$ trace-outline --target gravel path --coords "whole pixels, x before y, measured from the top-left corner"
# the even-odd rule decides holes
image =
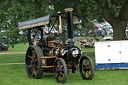
[[[1,64],[0,65],[21,65],[26,63],[3,63]]]
[[[27,52],[0,52],[0,54],[25,54]]]

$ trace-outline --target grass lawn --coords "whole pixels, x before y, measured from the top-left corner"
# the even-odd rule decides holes
[[[26,52],[27,49],[29,45],[28,43],[22,44],[24,43],[19,43],[21,44],[15,44],[13,49],[11,46],[10,46],[7,52]]]
[[[13,49],[11,45],[8,49],[8,51],[1,51],[4,52],[26,52],[26,51],[29,46],[29,44],[27,43],[25,44],[21,43],[19,44],[15,44]],[[96,49],[92,48],[81,48],[80,45],[80,41],[76,41],[78,42],[75,42],[75,45],[80,48],[82,49],[80,50],[88,50],[86,51],[90,50],[94,50],[93,51]]]
[[[26,51],[29,46],[29,44],[28,43],[22,44],[24,43],[20,43],[18,44],[14,44],[14,48],[13,49],[11,45],[8,49],[8,51],[1,51],[4,52],[26,52]]]
[[[96,48],[81,48],[80,46],[81,42],[80,44],[80,41],[78,41],[74,43],[75,45],[76,46],[80,48],[82,49],[80,50],[84,50],[82,51],[86,50],[86,51],[90,50],[94,51],[95,49]]]
[[[21,43],[19,44],[15,44],[13,49],[11,45],[8,50],[9,51],[1,51],[4,52],[26,52],[27,49],[29,45],[28,43],[25,44]],[[76,42],[75,41],[75,45],[80,48],[80,41],[84,39],[88,39],[89,40],[93,39],[93,37],[75,37],[75,38],[80,40]],[[81,48],[81,50],[93,50],[94,52],[94,48]],[[101,41],[102,39],[101,35],[100,37],[97,38]]]
[[[9,55],[8,54],[4,55],[0,55],[0,85],[61,85],[55,82],[57,81],[54,78],[54,77],[53,73],[44,73],[42,78],[40,79],[30,79],[27,75],[26,71],[25,66],[24,64],[12,65],[3,65],[1,64],[8,63],[24,63],[25,59],[25,54],[13,54]],[[74,74],[70,72],[69,72],[67,80],[65,84],[66,85],[127,85],[128,81],[127,82],[128,76],[128,70],[116,70],[112,71],[106,70],[108,71],[95,71],[94,77],[93,80],[83,80],[80,75],[79,71],[75,71],[77,72]],[[94,62],[94,52],[88,53],[83,53],[83,55],[87,55],[91,57],[93,60]]]
[[[25,61],[25,54],[7,54],[1,55],[0,53],[0,85],[61,85],[55,82],[57,81],[54,78],[54,77],[53,73],[44,73],[41,79],[30,79],[27,74],[25,67],[25,64],[11,64],[7,65],[7,63],[24,63]],[[106,71],[95,71],[94,77],[93,80],[83,80],[81,76],[80,77],[80,72],[78,71],[74,74],[70,72],[68,73],[68,77],[66,82],[65,85],[127,85],[128,83],[128,70],[112,70],[114,71],[108,70],[104,70]],[[15,44],[14,48],[10,47],[9,49],[10,50],[5,52],[26,52],[27,49],[29,45],[27,44],[29,43],[24,44],[20,43],[22,44]],[[85,55],[90,56],[94,63],[95,63],[95,53],[93,52],[84,52],[83,55]],[[82,50],[93,50],[94,52],[94,48],[82,48]],[[80,42],[78,41],[79,42],[75,42],[75,45],[79,47],[80,47]]]

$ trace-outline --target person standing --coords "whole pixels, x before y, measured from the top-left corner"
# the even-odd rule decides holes
[[[104,29],[101,34],[102,34],[102,38],[103,38],[105,34]]]
[[[37,37],[35,37],[34,40],[34,45],[36,45]]]

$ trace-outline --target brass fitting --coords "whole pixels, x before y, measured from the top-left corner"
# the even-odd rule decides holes
[[[63,9],[66,11],[73,11],[73,8],[65,8],[67,9]]]

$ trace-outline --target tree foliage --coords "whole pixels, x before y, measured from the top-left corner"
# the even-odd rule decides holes
[[[50,10],[47,4],[49,2],[45,0],[42,1],[38,0],[2,0],[0,3],[0,17],[1,15],[0,22],[1,22],[0,25],[0,30],[7,30],[3,33],[1,33],[1,37],[3,36],[7,36],[9,38],[15,40],[13,41],[18,40],[16,39],[23,37],[19,34],[20,30],[18,28],[18,24],[19,22],[27,20],[36,18],[44,16],[50,13]],[[25,31],[24,29],[23,31]]]
[[[81,24],[83,27],[84,28],[93,27],[93,23],[91,27],[90,21],[94,19],[103,19],[103,18],[111,24],[114,30],[114,39],[117,40],[121,40],[125,38],[125,31],[127,23],[128,17],[128,0],[0,0],[0,17],[1,15],[0,22],[0,30],[6,30],[6,32],[0,35],[5,36],[5,34],[8,38],[16,40],[17,39],[21,37],[22,36],[18,33],[20,32],[18,29],[18,22],[19,22],[23,21],[40,17],[53,13],[53,12],[64,11],[64,9],[68,7],[72,7],[74,8],[74,12],[79,13],[82,17],[82,19],[83,23]],[[52,9],[49,8],[52,7]],[[27,30],[22,30],[25,31]]]
[[[114,30],[114,40],[120,40],[125,39],[125,33],[128,17],[128,0],[67,0],[61,1],[63,0],[57,0],[55,3],[54,0],[50,0],[53,5],[54,5],[55,9],[55,10],[59,11],[57,10],[62,10],[63,8],[72,7],[76,10],[75,11],[81,14],[83,19],[83,23],[85,24],[89,21],[95,19],[103,19],[103,18],[111,24]]]

